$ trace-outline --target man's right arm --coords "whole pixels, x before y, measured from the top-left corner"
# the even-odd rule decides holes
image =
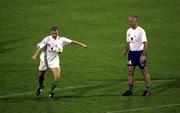
[[[35,60],[40,51],[47,43],[48,37],[45,37],[41,42],[37,44],[37,48],[33,55],[32,56],[32,60]]]
[[[128,52],[130,47],[129,43],[130,41],[128,37],[129,37],[129,30],[127,30],[126,37],[126,43],[125,47],[123,51],[123,55],[125,56]]]
[[[125,47],[123,51],[123,55],[126,55],[129,50],[129,42],[127,42]]]
[[[32,56],[32,60],[35,60],[36,59],[38,54],[39,54],[40,50],[41,50],[40,47],[38,47],[35,52]]]

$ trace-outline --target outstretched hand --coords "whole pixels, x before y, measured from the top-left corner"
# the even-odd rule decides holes
[[[145,57],[144,55],[140,57],[140,61],[138,62],[143,63],[145,61],[146,57],[146,55]]]
[[[83,49],[84,48],[87,48],[88,46],[84,44],[82,44]]]
[[[35,61],[37,56],[36,55],[32,55],[31,59],[34,61],[34,59]]]
[[[124,57],[125,55],[126,57],[127,52],[125,49],[123,52]]]

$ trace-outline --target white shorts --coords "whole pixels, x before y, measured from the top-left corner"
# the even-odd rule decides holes
[[[48,69],[49,68],[55,68],[60,67],[59,63],[59,59],[57,60],[58,59],[50,61],[44,60],[40,60],[39,70],[42,71],[44,71]]]

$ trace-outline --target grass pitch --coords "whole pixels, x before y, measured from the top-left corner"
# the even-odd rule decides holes
[[[180,81],[179,72],[180,55],[179,51],[180,47],[179,22],[179,13],[180,9],[178,0],[152,0],[150,1],[144,0],[59,0],[5,0],[0,2],[0,21],[1,25],[0,30],[0,113],[171,113],[180,113]],[[52,72],[46,72],[45,89],[40,97],[35,97],[35,91],[37,84],[37,76],[39,59],[35,62],[31,62],[31,56],[35,49],[36,43],[49,34],[49,28],[53,25],[59,26],[61,35],[87,44],[90,48],[84,49],[74,46],[68,46],[64,48],[64,52],[61,56],[61,67],[62,71],[61,80],[56,91],[56,97],[50,100],[47,95],[52,77]],[[148,97],[139,96],[142,94],[144,86],[142,76],[137,68],[135,75],[137,80],[134,87],[134,96],[130,97],[124,97],[120,95],[127,89],[127,73],[126,58],[122,54],[122,50],[125,44],[125,39],[126,31],[129,27],[127,18],[130,14],[135,14],[139,16],[139,25],[146,30],[148,41],[148,67],[152,81],[152,95]]]

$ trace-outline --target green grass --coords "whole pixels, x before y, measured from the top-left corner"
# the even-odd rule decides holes
[[[180,9],[178,0],[105,0],[30,0],[0,0],[0,25],[0,88],[0,113],[102,113],[143,108],[150,108],[145,110],[135,111],[131,111],[131,113],[178,113],[180,110],[180,74],[179,65],[180,61],[179,44],[180,40],[179,29],[180,23],[178,22],[180,17],[179,13]],[[50,71],[46,74],[45,89],[41,97],[36,97],[34,93],[37,83],[37,79],[39,60],[35,62],[31,62],[31,56],[35,49],[37,43],[44,37],[49,34],[49,28],[53,25],[59,26],[61,35],[87,44],[90,48],[84,49],[74,46],[68,46],[64,48],[64,52],[61,56],[61,63],[62,73],[61,80],[56,91],[56,97],[52,99],[47,98],[48,89],[50,88],[50,83],[52,79],[52,74]],[[129,97],[124,97],[120,94],[125,91],[127,87],[127,72],[126,59],[122,54],[122,50],[125,45],[125,39],[126,31],[129,27],[127,18],[132,14],[137,14],[139,17],[139,25],[146,30],[148,39],[148,67],[152,80],[152,96],[148,97],[144,97],[140,96],[143,90],[144,85],[142,80],[142,76],[137,68],[136,74],[136,79],[140,81],[135,83],[134,92],[135,96]],[[157,106],[171,105],[172,104],[179,104],[176,106],[157,108]],[[22,94],[28,92],[30,93],[24,94]]]

